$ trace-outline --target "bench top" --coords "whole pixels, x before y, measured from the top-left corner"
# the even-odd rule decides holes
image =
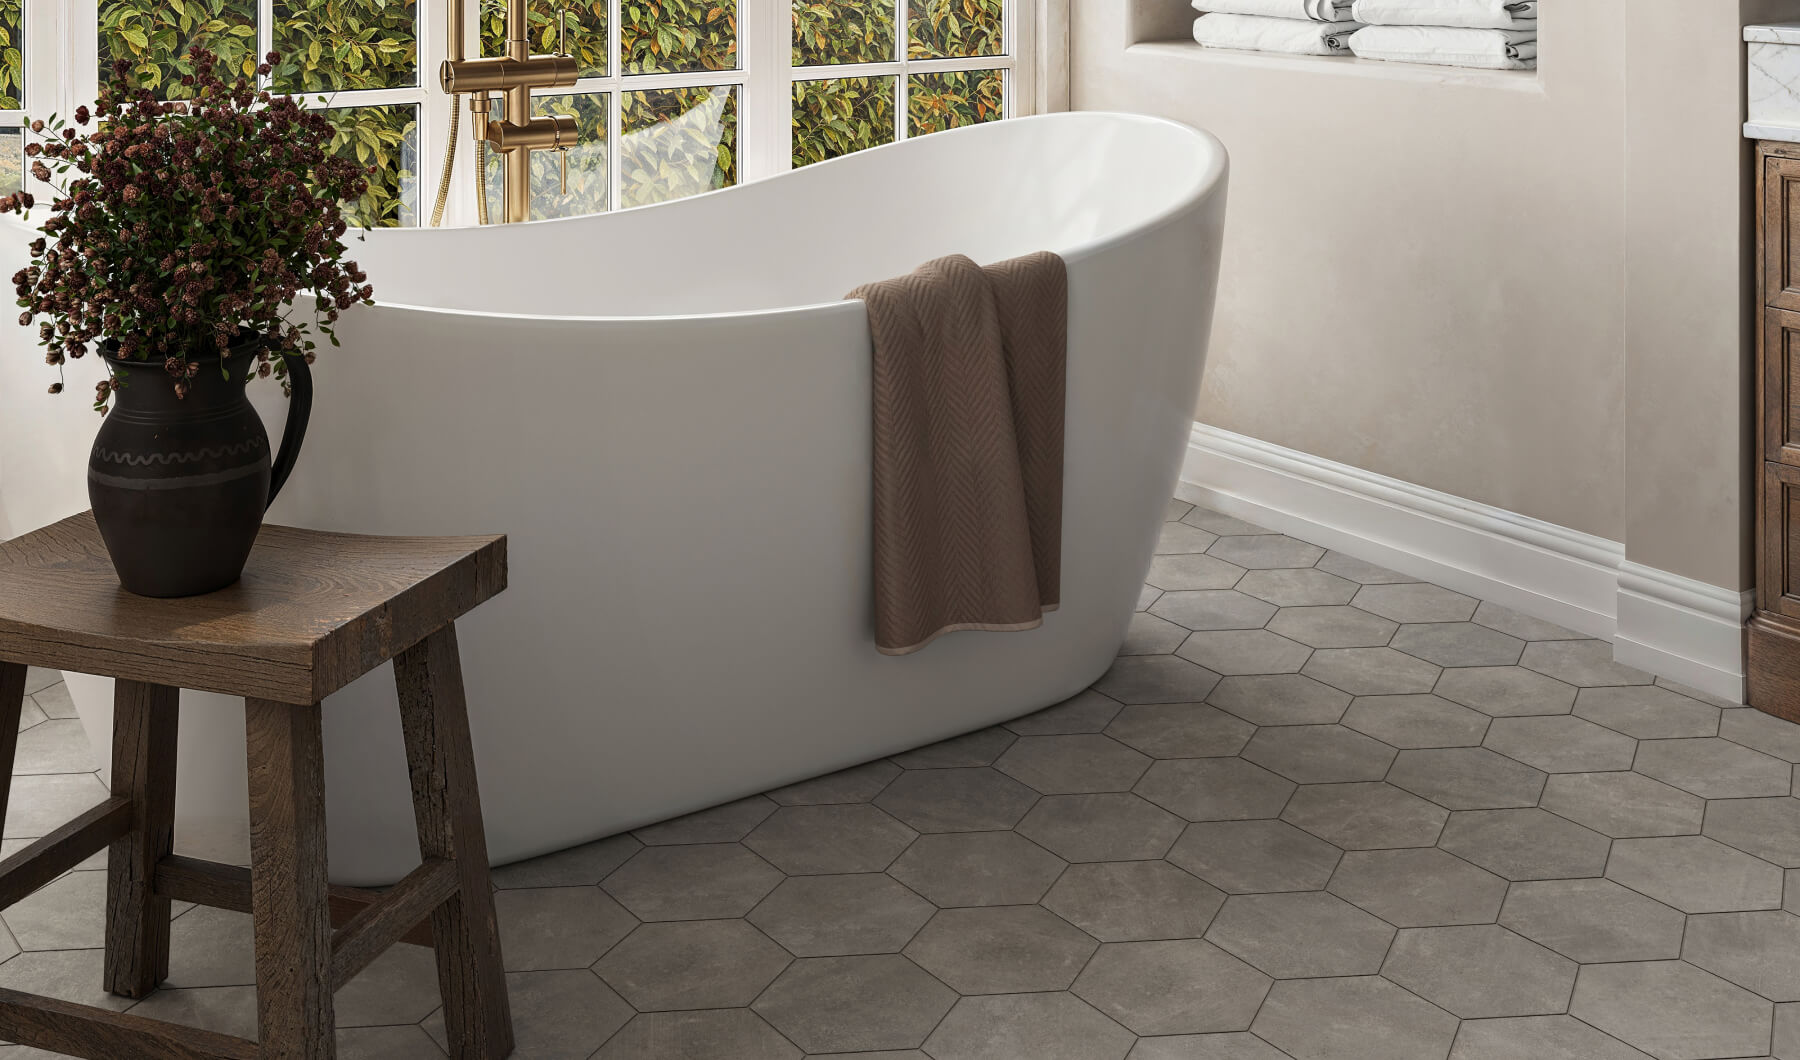
[[[356,535],[264,525],[240,582],[214,593],[179,599],[151,599],[121,589],[91,514],[86,512],[0,544],[0,661],[298,704],[317,702],[458,618],[507,587],[506,537],[391,537]]]

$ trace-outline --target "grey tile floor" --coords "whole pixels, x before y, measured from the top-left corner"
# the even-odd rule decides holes
[[[1613,663],[1605,643],[1176,501],[1121,659],[1089,692],[1019,721],[498,871],[498,903],[522,1057],[615,1060],[1541,1060],[1800,1058],[1800,806],[1793,796],[1800,727],[1713,702]],[[127,1007],[98,993],[102,872],[76,871],[5,913],[0,985]],[[135,1011],[249,1035],[254,1026],[248,917],[192,908],[175,920],[172,979]],[[64,689],[35,674],[5,845],[42,833],[103,794]],[[344,1057],[442,1057],[433,968],[422,950],[389,953],[338,995]]]

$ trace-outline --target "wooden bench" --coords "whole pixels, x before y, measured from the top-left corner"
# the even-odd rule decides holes
[[[254,920],[259,1040],[255,1041],[9,990],[0,990],[0,1039],[100,1060],[128,1057],[318,1060],[335,1056],[333,993],[398,940],[434,946],[451,1057],[495,1060],[512,1052],[512,1033],[454,625],[455,620],[506,587],[506,538],[374,538],[266,525],[239,584],[205,596],[165,601],[134,596],[119,588],[91,516],[85,513],[0,545],[0,758],[10,779],[28,665],[116,678],[110,798],[0,863],[0,909],[11,905],[103,848],[108,850],[104,986],[118,996],[143,998],[168,976],[171,900],[249,912]],[[385,893],[329,885],[327,875],[321,703],[327,695],[393,659],[422,864]],[[247,869],[173,855],[178,700],[181,687],[245,697],[252,867]]]

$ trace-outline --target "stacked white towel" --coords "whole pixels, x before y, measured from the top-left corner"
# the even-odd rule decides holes
[[[1201,12],[1194,25],[1194,40],[1207,47],[1306,55],[1349,56],[1348,39],[1362,26],[1350,17],[1354,0],[1193,0],[1193,6]]]
[[[1491,69],[1533,69],[1537,62],[1537,0],[1355,0],[1351,17],[1368,25],[1349,40],[1349,47],[1359,58]]]

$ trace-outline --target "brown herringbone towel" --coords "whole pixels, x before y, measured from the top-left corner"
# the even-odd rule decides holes
[[[1056,254],[1041,252],[983,268],[961,255],[934,260],[907,276],[865,285],[846,296],[866,302],[873,349],[874,608],[876,646],[883,654],[902,655],[919,650],[942,633],[959,630],[1013,631],[1034,628],[1059,604],[1063,466],[1067,295],[1065,264]]]

